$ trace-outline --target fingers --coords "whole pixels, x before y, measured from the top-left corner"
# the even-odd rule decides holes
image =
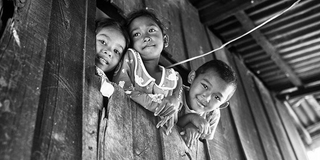
[[[201,124],[198,129],[198,132],[203,133],[204,133],[204,126],[205,125]]]
[[[186,143],[189,148],[191,147],[192,137],[192,135],[187,135],[186,138]]]
[[[186,143],[189,148],[196,144],[196,143],[200,136],[200,134],[196,133],[194,133],[188,136],[186,136]]]
[[[163,127],[163,125],[167,122],[170,117],[164,117],[164,118],[160,120],[156,126],[156,128]]]
[[[168,125],[166,135],[170,135],[168,134],[172,132],[171,131],[174,125],[174,119],[172,116],[168,121]]]
[[[201,124],[200,124],[198,128],[198,132],[202,134],[208,134],[209,130],[210,127],[208,123],[203,123]]]
[[[162,103],[155,109],[154,116],[158,116],[159,114],[164,108],[166,104],[167,103]]]
[[[174,107],[172,104],[168,103],[166,103],[161,110],[162,111],[157,112],[158,114],[156,115],[161,116],[169,116],[173,114],[175,112]]]

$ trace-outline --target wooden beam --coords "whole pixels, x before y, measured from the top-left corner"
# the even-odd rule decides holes
[[[298,97],[302,96],[309,95],[316,93],[319,93],[320,91],[320,85],[316,85],[318,86],[314,86],[305,88],[301,88],[295,91],[289,93],[279,94],[275,96],[280,100],[284,100],[285,99]]]
[[[266,0],[255,0],[254,2],[251,0],[232,0],[234,1],[223,2],[217,3],[217,2],[209,4],[200,4],[196,6],[199,11],[201,22],[208,26],[234,15],[236,13],[239,11],[244,10],[255,5],[259,4]]]
[[[293,118],[295,126],[296,126],[298,130],[300,130],[301,133],[299,134],[302,134],[302,137],[305,143],[309,145],[312,143],[312,139],[310,134],[307,130],[302,124],[298,117],[293,110],[290,104],[286,101],[284,101],[284,105],[285,105],[291,117]]]
[[[309,95],[311,96],[306,96],[305,98],[306,100],[309,104],[314,110],[316,115],[319,117],[320,117],[320,105],[316,99],[313,95]]]
[[[311,134],[315,132],[320,130],[320,123],[316,123],[312,125],[307,128],[307,131]]]
[[[271,58],[276,64],[286,75],[295,86],[302,86],[302,83],[300,79],[287,63],[280,57],[276,49],[267,39],[260,31],[259,29],[251,33],[251,35],[256,41],[264,50],[267,54],[271,56]],[[255,25],[251,20],[246,14],[244,11],[238,11],[235,16],[242,25],[245,30],[248,31],[255,27]]]

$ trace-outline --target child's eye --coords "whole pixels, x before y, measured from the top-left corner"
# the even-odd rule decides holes
[[[106,42],[103,40],[99,40],[100,43],[104,45],[106,45]]]
[[[208,87],[208,86],[204,84],[202,84],[203,88],[205,88],[207,91]]]
[[[140,33],[135,33],[134,32],[133,37],[137,37],[140,36]]]
[[[216,98],[218,101],[222,101],[221,100],[219,96],[215,96],[215,100]]]
[[[118,50],[116,49],[115,48],[114,53],[115,53],[119,55],[122,53]]]
[[[154,29],[150,29],[149,32],[151,33],[157,31]]]

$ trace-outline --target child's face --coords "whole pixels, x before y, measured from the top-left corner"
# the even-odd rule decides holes
[[[187,99],[188,106],[193,110],[199,113],[209,112],[217,108],[228,100],[229,97],[233,94],[235,89],[234,85],[226,83],[223,79],[220,78],[214,70],[210,69],[204,73],[200,74],[196,77],[195,76],[195,72],[193,71],[190,73],[188,79],[191,84]]]
[[[151,59],[155,59],[160,57],[164,45],[163,34],[160,28],[151,18],[147,17],[138,17],[132,21],[129,27],[129,33],[132,40],[133,46],[133,48],[139,52],[142,58],[146,60]]]
[[[105,27],[107,28],[102,28],[96,35],[96,52],[97,52],[95,60],[95,65],[105,72],[108,72],[112,70],[116,67],[119,62],[125,48],[126,44],[125,38],[124,37],[122,33],[118,30],[111,27]]]

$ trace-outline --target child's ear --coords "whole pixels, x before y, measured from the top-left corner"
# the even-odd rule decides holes
[[[191,84],[192,84],[193,80],[194,81],[196,74],[194,70],[192,70],[188,75],[188,83]]]
[[[229,106],[230,102],[229,104],[229,101],[226,102],[220,105],[219,109],[223,109]]]
[[[166,34],[165,33],[163,38],[164,42],[164,46],[166,49],[169,45],[169,36]]]

